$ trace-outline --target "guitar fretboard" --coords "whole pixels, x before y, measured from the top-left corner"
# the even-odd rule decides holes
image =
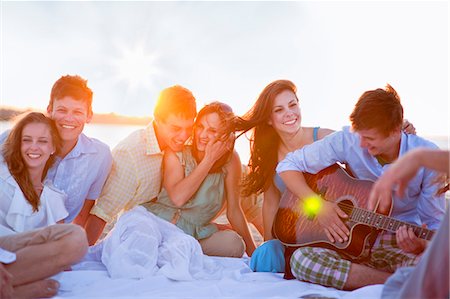
[[[354,221],[352,222],[362,223],[375,228],[381,229],[395,233],[399,227],[406,225],[408,228],[412,228],[417,237],[427,240],[431,240],[432,236],[434,235],[434,231],[415,225],[395,219],[391,217],[347,204],[342,202],[337,205],[349,216],[349,220]]]

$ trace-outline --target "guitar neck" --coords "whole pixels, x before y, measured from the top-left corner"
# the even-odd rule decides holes
[[[404,222],[388,216],[370,211],[362,208],[351,206],[351,207],[345,204],[342,205],[338,204],[341,209],[349,215],[350,220],[358,223],[362,223],[375,228],[385,230],[394,233],[396,232],[398,228],[405,225],[409,228],[412,228],[417,237],[427,240],[431,240],[432,236],[434,235],[434,231],[406,222]]]

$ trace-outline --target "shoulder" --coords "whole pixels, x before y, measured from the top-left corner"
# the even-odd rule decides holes
[[[144,141],[145,135],[145,129],[139,129],[135,131],[134,131],[128,135],[128,136],[123,139],[113,148],[112,152],[113,156],[118,155],[116,154],[131,153],[136,153],[141,152],[145,153],[145,147],[146,145]]]
[[[415,135],[402,133],[402,138],[405,138],[408,148],[410,149],[418,147],[424,147],[432,149],[439,149],[439,147],[433,142],[422,137]]]
[[[139,145],[143,144],[144,137],[146,132],[145,128],[135,130],[126,137],[119,142],[114,148],[114,150],[121,150],[130,149]]]
[[[166,149],[164,152],[164,163],[166,167],[169,166],[182,165],[182,159],[188,157],[192,157],[190,150],[184,148],[182,152],[175,152],[170,149]]]
[[[93,149],[94,150],[100,154],[106,154],[110,153],[110,149],[108,145],[105,143],[95,138],[86,136],[86,135],[83,134],[79,136],[82,138],[84,143],[86,144],[89,149]]]
[[[241,172],[242,170],[242,166],[239,154],[238,153],[236,150],[233,150],[233,152],[231,156],[230,155],[230,160],[225,164],[225,168],[228,174],[230,171]]]
[[[335,132],[336,131],[326,128],[318,128],[317,136],[319,140],[320,139],[321,139],[328,135],[330,135],[330,134]]]

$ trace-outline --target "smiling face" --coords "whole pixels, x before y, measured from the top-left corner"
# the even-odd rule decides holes
[[[50,131],[50,129],[46,124],[42,123],[30,123],[25,125],[22,131],[21,138],[21,155],[24,161],[28,168],[39,168],[43,169],[45,165],[51,154],[55,152],[55,148]]]
[[[171,114],[164,120],[156,120],[156,132],[159,145],[162,151],[163,150],[168,147],[173,151],[176,152],[182,151],[184,145],[191,135],[194,123],[194,118],[185,118],[178,115]]]
[[[301,115],[297,97],[296,97],[295,93],[289,90],[284,90],[275,97],[273,102],[271,115],[270,118],[269,123],[278,133],[282,132],[289,133],[294,133],[298,131],[301,125]]]
[[[197,119],[194,131],[194,139],[196,146],[198,152],[204,152],[209,141],[217,137],[218,136],[218,132],[221,127],[221,121],[218,113],[210,113],[206,114],[199,119]]]
[[[85,101],[77,100],[69,96],[67,96],[60,99],[55,99],[53,102],[53,106],[47,108],[49,115],[54,121],[61,138],[64,147],[73,147],[77,142],[79,136],[82,132],[86,123],[89,123],[93,114],[88,112],[88,105]]]
[[[389,161],[398,156],[399,145],[400,143],[401,135],[400,131],[394,131],[387,135],[382,134],[378,129],[374,128],[372,129],[359,130],[355,132],[360,136],[360,146],[368,151],[370,155],[375,156],[379,156]]]

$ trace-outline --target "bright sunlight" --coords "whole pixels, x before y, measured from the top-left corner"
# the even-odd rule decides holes
[[[158,57],[153,53],[146,52],[142,45],[138,45],[133,48],[125,48],[121,49],[121,57],[113,62],[113,66],[116,67],[117,74],[116,74],[118,81],[124,81],[128,84],[128,88],[133,90],[140,87],[144,86],[148,87],[152,80],[152,77],[158,73],[158,68],[154,65]]]

